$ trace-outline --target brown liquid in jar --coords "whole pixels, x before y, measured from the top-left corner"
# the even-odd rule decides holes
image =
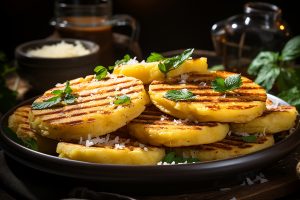
[[[100,46],[99,65],[108,66],[113,64],[113,43],[112,26],[106,23],[107,19],[102,17],[92,17],[86,16],[88,17],[66,17],[62,19],[68,22],[65,27],[57,27],[57,31],[60,37],[65,38],[72,38],[79,39],[88,40],[92,41],[96,43]]]

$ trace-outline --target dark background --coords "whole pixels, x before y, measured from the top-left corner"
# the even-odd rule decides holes
[[[243,12],[243,5],[248,1],[240,0],[221,0],[223,1],[212,0],[200,1],[194,0],[113,0],[113,12],[116,14],[127,14],[131,15],[139,21],[141,29],[139,42],[145,56],[154,51],[160,52],[184,48],[193,47],[199,49],[204,49],[213,50],[210,33],[211,26],[216,22],[233,15],[238,14]],[[10,58],[13,58],[13,53],[16,46],[27,41],[44,38],[48,36],[53,32],[53,28],[48,24],[53,15],[54,0],[43,1],[39,0],[1,0],[0,7],[0,35],[0,50],[4,51]],[[282,18],[288,23],[294,35],[300,34],[300,27],[298,21],[299,16],[297,12],[300,12],[297,5],[297,1],[277,0],[265,1],[275,4],[281,8],[283,12]]]

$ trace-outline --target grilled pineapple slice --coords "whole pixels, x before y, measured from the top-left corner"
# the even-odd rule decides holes
[[[114,68],[113,74],[120,74],[131,77],[134,77],[141,80],[144,84],[149,84],[154,80],[163,80],[165,79],[165,75],[159,70],[158,66],[159,62],[151,62],[149,63],[142,63],[123,65],[118,66]],[[206,73],[207,71],[207,58],[202,57],[202,58],[187,60],[179,67],[171,71],[167,74],[167,78],[169,78],[183,74],[191,72]]]
[[[231,124],[231,130],[235,132],[244,133],[248,133],[252,134],[259,133],[265,133],[272,134],[288,130],[295,126],[295,123],[297,115],[298,114],[296,109],[294,106],[290,106],[280,105],[280,106],[268,108],[263,114],[263,115],[251,121],[246,123],[242,123],[238,124],[234,123]]]
[[[14,131],[16,133],[17,137],[24,141],[27,141],[32,139],[36,141],[37,143],[38,150],[41,152],[50,154],[54,154],[57,143],[55,140],[52,140],[41,136],[35,133],[30,127],[28,118],[31,107],[30,105],[24,105],[26,106],[22,106],[15,110],[15,111],[9,118],[8,123],[8,127]]]
[[[150,106],[137,118],[133,120],[127,125],[129,134],[136,138],[143,143],[147,143],[156,146],[178,147],[183,146],[187,146],[212,143],[219,141],[225,138],[229,130],[229,125],[215,122],[193,122],[185,120],[178,120],[170,116],[166,116],[154,106]]]
[[[109,164],[115,164],[138,165],[156,165],[165,155],[165,151],[163,148],[159,148],[145,145],[138,142],[133,139],[125,138],[114,135],[108,134],[108,135],[95,138],[89,141],[85,141],[81,142],[83,144],[76,144],[61,142],[58,143],[57,148],[57,152],[61,158],[66,158],[70,159],[96,163]],[[93,146],[85,146],[84,143],[91,143],[91,141]]]
[[[226,159],[248,154],[253,153],[271,146],[274,144],[274,139],[272,135],[262,137],[258,137],[255,142],[247,142],[243,141],[241,136],[236,136],[230,135],[232,136],[228,136],[222,141],[210,144],[196,146],[192,147],[176,148],[172,149],[176,152],[176,154],[187,158],[190,157],[199,159],[201,161],[206,161]]]
[[[56,107],[40,110],[32,110],[30,117],[30,123],[32,128],[39,134],[46,137],[58,140],[63,139],[64,141],[75,140],[79,140],[82,136],[85,140],[90,133],[92,138],[112,132],[123,126],[128,122],[142,113],[145,109],[145,105],[149,102],[149,98],[141,81],[131,77],[127,77],[120,75],[118,76],[110,75],[99,82],[93,75],[81,78],[70,81],[70,86],[77,97],[76,101],[74,104],[61,107]],[[54,96],[50,93],[54,90],[62,90],[65,86],[63,84],[47,91],[39,98],[34,102],[41,102]],[[128,104],[115,105],[116,96],[122,96],[125,95],[131,98]]]
[[[242,81],[243,83],[241,87],[225,94],[213,90],[210,83],[217,77],[227,78],[229,76],[235,73],[216,71],[204,74],[199,74],[191,73],[187,79],[186,79],[184,84],[181,83],[181,77],[177,77],[167,81],[153,81],[149,86],[149,93],[152,103],[156,106],[163,112],[182,119],[186,119],[195,120],[203,122],[208,122],[212,121],[221,122],[234,122],[239,123],[251,121],[262,114],[266,107],[266,91],[258,85],[247,78],[242,77]],[[177,101],[170,100],[164,97],[165,93],[170,90],[181,90],[186,89],[192,92],[195,96],[195,98],[188,100]]]

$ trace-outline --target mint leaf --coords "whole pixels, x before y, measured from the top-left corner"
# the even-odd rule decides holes
[[[246,142],[256,142],[257,138],[255,135],[250,135],[248,136],[242,136],[242,140]]]
[[[275,65],[278,63],[279,55],[278,53],[266,51],[264,52],[260,52],[254,59],[251,63],[247,71],[249,75],[258,75],[261,69],[265,67],[263,66],[270,65]]]
[[[65,94],[71,94],[72,93],[72,89],[71,89],[69,81],[67,81],[66,84],[65,88],[63,92]]]
[[[125,105],[130,103],[131,101],[130,97],[126,95],[121,95],[123,96],[117,96],[115,101],[113,103],[116,105],[120,105],[125,104]]]
[[[32,105],[32,109],[39,110],[48,108],[56,106],[60,104],[62,100],[60,96],[56,96],[54,97],[53,97],[45,101],[41,102],[34,102]]]
[[[196,158],[186,158],[179,156],[176,155],[175,152],[169,152],[169,153],[165,155],[165,156],[162,160],[162,162],[168,163],[172,164],[171,163],[175,162],[176,164],[181,163],[186,163],[184,162],[190,163],[199,162],[200,160]]]
[[[215,65],[211,67],[208,69],[211,71],[220,71],[225,70],[225,69],[224,65]]]
[[[63,102],[68,105],[71,104],[75,103],[76,99],[76,98],[77,97],[72,94],[66,94],[66,95]]]
[[[122,65],[122,64],[126,64],[131,58],[129,54],[127,54],[122,58],[124,59],[118,60],[115,62],[115,66]]]
[[[293,60],[299,57],[300,57],[300,36],[296,36],[288,41],[285,45],[281,53],[281,59],[284,61],[288,61]]]
[[[186,60],[190,58],[194,50],[195,49],[187,49],[181,54],[170,58],[166,58],[160,62],[158,66],[160,71],[165,74],[172,70],[176,69],[177,68]]]
[[[270,63],[268,64],[267,64],[262,68],[261,69],[255,80],[255,82],[263,87],[268,91],[270,91],[273,87],[275,83],[275,82],[280,74],[280,67],[271,63]]]
[[[56,95],[60,95],[65,91],[61,90],[55,90],[51,92],[52,94]]]
[[[214,90],[220,92],[225,92],[226,90],[225,81],[226,80],[220,77],[216,77],[214,81],[211,82],[212,88]]]
[[[76,97],[73,93],[72,95],[73,90],[71,89],[69,81],[67,81],[64,90],[53,90],[51,93],[56,96],[53,96],[53,97],[42,102],[33,102],[32,106],[32,110],[33,109],[39,110],[49,108],[56,106],[60,106],[67,105],[75,103],[76,99]]]
[[[4,127],[5,132],[7,133],[10,138],[19,144],[26,147],[36,151],[38,151],[38,146],[37,141],[33,138],[19,138],[17,134],[11,129],[7,127]]]
[[[299,111],[300,109],[300,88],[296,86],[292,87],[291,89],[283,91],[280,93],[279,93],[278,97],[281,98],[291,105],[296,106]]]
[[[146,62],[154,62],[164,60],[164,58],[161,54],[154,52],[153,51],[147,59]]]
[[[242,84],[241,76],[240,74],[236,74],[234,75],[229,76],[225,79],[224,79],[221,77],[216,77],[216,79],[215,80],[211,82],[212,89],[215,91],[223,93],[229,91],[239,88]]]
[[[101,80],[107,76],[107,69],[105,67],[101,66],[97,66],[94,70],[94,71],[96,74],[96,79]]]
[[[183,90],[171,90],[167,91],[164,95],[164,97],[173,101],[180,101],[191,100],[195,98],[195,95],[193,93],[186,89],[181,89]]]

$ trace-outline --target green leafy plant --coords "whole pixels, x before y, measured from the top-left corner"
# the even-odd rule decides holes
[[[183,90],[170,90],[165,93],[164,96],[166,98],[173,101],[180,101],[191,100],[195,98],[195,95],[193,93],[186,89],[181,89]]]
[[[0,52],[0,115],[5,112],[7,111],[17,103],[17,91],[14,91],[8,88],[6,84],[6,79],[5,79],[8,74],[15,72],[16,68],[14,67],[9,66],[8,63],[7,59],[4,53],[2,52]]]
[[[300,57],[300,36],[296,36],[288,41],[285,45],[281,52],[274,52],[268,51],[260,52],[250,65],[248,69],[248,74],[251,75],[256,76],[255,82],[259,84],[264,87],[268,91],[272,91],[292,105],[296,105],[298,109],[300,108],[298,99],[300,99],[300,69],[293,66],[292,62],[296,59]]]
[[[73,93],[72,95],[73,90],[71,89],[69,81],[67,81],[64,90],[55,90],[51,92],[54,96],[42,102],[34,102],[32,105],[32,109],[40,110],[43,109],[50,108],[56,106],[62,106],[71,104],[75,103],[76,99],[76,97]]]
[[[221,77],[217,77],[213,82],[212,80],[211,86],[212,84],[212,89],[215,91],[223,93],[234,90],[238,88],[242,85],[241,75],[239,74],[235,74],[237,75],[232,75],[228,77],[225,79]]]
[[[167,58],[166,58],[159,54],[154,52],[148,57],[146,61],[148,62],[152,62],[159,61],[159,62],[158,66],[160,71],[165,74],[169,73],[168,72],[177,68],[186,60],[190,58],[194,50],[195,49],[186,49],[184,52],[179,55],[173,57]]]

